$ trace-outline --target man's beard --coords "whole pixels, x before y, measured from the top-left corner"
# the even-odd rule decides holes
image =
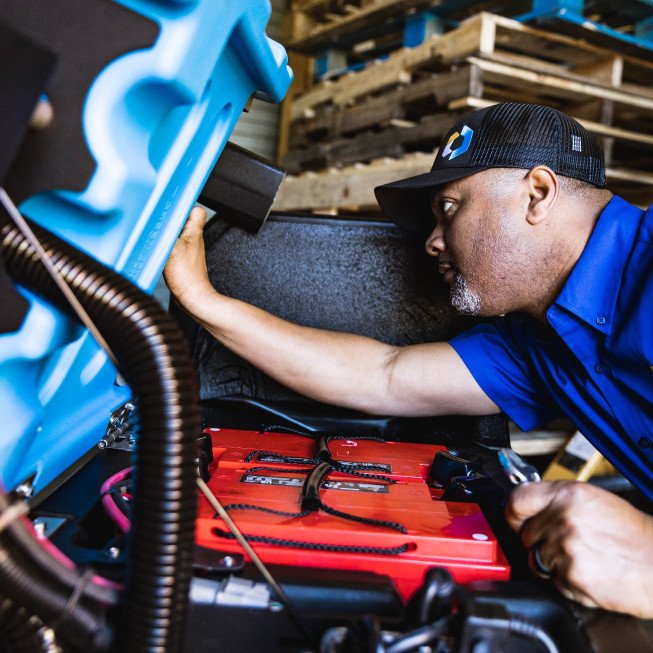
[[[453,285],[451,286],[450,297],[452,305],[460,314],[473,316],[479,314],[481,307],[481,298],[469,288],[465,278],[457,271]]]

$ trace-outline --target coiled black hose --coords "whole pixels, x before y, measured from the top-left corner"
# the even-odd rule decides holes
[[[185,342],[176,325],[156,302],[126,279],[42,229],[34,226],[34,231],[50,258],[98,327],[120,363],[121,372],[139,401],[140,431],[135,456],[135,497],[124,611],[120,623],[117,647],[119,651],[176,651],[181,649],[188,602],[188,591],[192,569],[196,499],[194,472],[195,438],[200,428],[194,374]],[[26,239],[13,224],[7,223],[0,230],[0,253],[11,276],[21,284],[69,312],[68,305]],[[55,620],[62,605],[51,596],[44,600],[43,580],[31,584],[29,567],[21,570],[26,579],[16,603],[32,609],[47,623]],[[14,552],[9,548],[0,561],[0,586],[7,597],[14,586],[4,572]],[[81,601],[68,620],[83,629],[84,621],[79,614],[83,605]],[[84,638],[73,639],[76,648],[81,648],[98,636],[90,629]],[[61,588],[53,587],[54,594]]]
[[[15,612],[15,622],[22,621],[26,629],[29,616],[34,615],[47,624],[55,623],[63,614],[68,614],[61,630],[61,641],[70,643],[70,650],[76,650],[77,646],[99,651],[107,649],[111,641],[111,633],[104,620],[106,605],[90,593],[82,596],[72,610],[66,611],[69,601],[82,577],[78,572],[65,566],[45,553],[41,546],[20,522],[14,522],[0,535],[0,586],[3,597],[7,597],[16,608],[24,608],[23,613]],[[0,511],[4,511],[9,504],[7,497],[3,492],[0,496]],[[17,634],[12,640],[17,640]]]
[[[0,600],[0,631],[7,653],[56,653],[60,650],[54,637],[54,632],[44,625],[38,617],[31,615],[23,608],[16,608],[9,599]]]

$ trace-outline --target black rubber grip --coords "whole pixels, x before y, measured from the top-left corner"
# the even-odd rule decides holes
[[[312,471],[308,476],[303,484],[301,496],[301,511],[313,511],[318,510],[321,504],[319,493],[320,488],[326,477],[333,469],[332,465],[328,462],[320,462]]]
[[[323,434],[319,436],[315,443],[315,458],[320,461],[329,462],[331,461],[331,453],[328,446],[328,436]]]

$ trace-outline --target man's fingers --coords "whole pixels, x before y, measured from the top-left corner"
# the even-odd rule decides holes
[[[553,583],[563,596],[571,600],[591,608],[596,608],[601,606],[590,596],[584,592],[573,586],[568,584],[567,579],[556,575],[553,579]]]
[[[569,559],[565,554],[563,548],[563,538],[560,533],[548,534],[533,545],[533,548],[537,547],[539,557],[541,564],[554,571],[554,577],[565,578],[567,572],[569,567]]]
[[[512,492],[506,510],[506,517],[508,522],[515,531],[520,531],[525,521],[547,508],[552,502],[558,498],[560,489],[559,483],[547,482],[532,482],[519,485]]]
[[[164,278],[171,292],[176,295],[183,291],[188,282],[188,268],[194,265],[201,250],[203,256],[202,240],[204,225],[206,221],[206,212],[204,208],[195,206],[191,211],[177,241],[175,243],[163,271]]]
[[[206,222],[207,214],[205,209],[196,205],[191,211],[181,233],[181,237],[196,237],[197,235],[202,233]]]
[[[530,549],[550,536],[550,529],[555,525],[551,523],[550,518],[554,516],[551,511],[546,510],[524,521],[519,530],[519,534],[523,544],[526,549]]]

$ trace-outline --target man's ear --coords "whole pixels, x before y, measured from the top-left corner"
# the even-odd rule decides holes
[[[558,195],[559,189],[559,180],[556,174],[548,166],[540,165],[531,169],[526,176],[527,189],[529,194],[529,203],[527,213],[527,219],[529,223],[534,225],[539,223],[546,219]]]

